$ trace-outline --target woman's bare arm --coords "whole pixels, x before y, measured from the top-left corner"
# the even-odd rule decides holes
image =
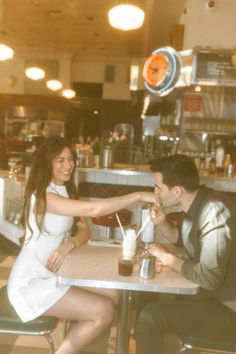
[[[71,252],[72,249],[86,243],[88,240],[90,236],[90,229],[86,219],[81,217],[77,224],[77,230],[75,234],[72,238],[70,238],[67,240],[51,253],[48,259],[47,264],[47,268],[52,271],[55,272],[59,269],[63,261],[67,254]]]
[[[109,214],[107,213],[112,213],[140,201],[143,202],[155,203],[156,199],[154,193],[148,192],[135,192],[122,196],[91,201],[74,200],[67,198],[63,197],[53,193],[47,193],[47,212],[48,212],[60,215],[71,216],[90,217],[94,217]]]
[[[87,218],[81,217],[77,224],[77,230],[73,237],[76,241],[78,246],[85,244],[89,239],[91,235],[91,232],[90,227],[89,227]]]

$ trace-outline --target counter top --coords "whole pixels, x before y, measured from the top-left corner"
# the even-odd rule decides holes
[[[7,170],[0,170],[0,178],[5,178],[3,179],[11,180],[15,182],[24,183],[26,182],[26,178],[25,174],[20,174],[18,175],[14,178],[10,178],[9,175],[9,171]]]
[[[114,174],[127,175],[146,175],[151,173],[149,165],[143,165],[123,164],[114,164],[114,168],[110,168],[88,167],[77,167],[78,171],[83,172],[88,172],[92,170],[95,172],[102,172]]]
[[[130,185],[147,186],[153,186],[153,174],[150,170],[148,165],[115,164],[113,168],[90,168],[76,167],[76,175],[77,183],[84,181],[96,183],[126,184]],[[212,188],[223,191],[236,193],[236,176],[231,178],[227,177],[209,176],[204,175],[200,175],[200,179],[201,183],[206,185]],[[0,170],[0,178],[11,180],[15,182],[22,183],[24,184],[26,180],[26,176],[22,174],[16,177],[15,179],[9,178],[9,174],[7,170]]]

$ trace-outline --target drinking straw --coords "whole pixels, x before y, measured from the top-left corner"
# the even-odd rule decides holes
[[[120,221],[119,217],[117,213],[115,213],[118,223],[122,232],[124,239],[126,236],[124,230]]]
[[[139,235],[144,229],[148,224],[150,221],[150,216],[148,216],[148,217],[142,225],[136,236],[136,240],[137,239]]]

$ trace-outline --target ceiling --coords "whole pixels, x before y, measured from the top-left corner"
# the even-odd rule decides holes
[[[108,9],[122,2],[117,0],[0,0],[0,42],[12,46],[15,50],[16,55],[21,55],[25,52],[51,52],[63,55],[69,55],[75,59],[86,60],[103,60],[107,58],[120,60],[135,57],[143,57],[149,55],[151,51],[162,46],[170,45],[170,32],[173,24],[177,23],[183,8],[185,0],[132,0],[128,2],[137,5],[144,9],[146,15],[144,26],[140,29],[128,32],[119,31],[111,27],[108,22],[107,15]]]

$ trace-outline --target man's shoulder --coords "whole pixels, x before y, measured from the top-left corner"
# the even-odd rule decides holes
[[[234,206],[233,198],[226,193],[209,188],[204,186],[204,189],[203,189],[205,197],[204,199],[204,203],[219,203],[223,204],[229,208],[233,208]]]

